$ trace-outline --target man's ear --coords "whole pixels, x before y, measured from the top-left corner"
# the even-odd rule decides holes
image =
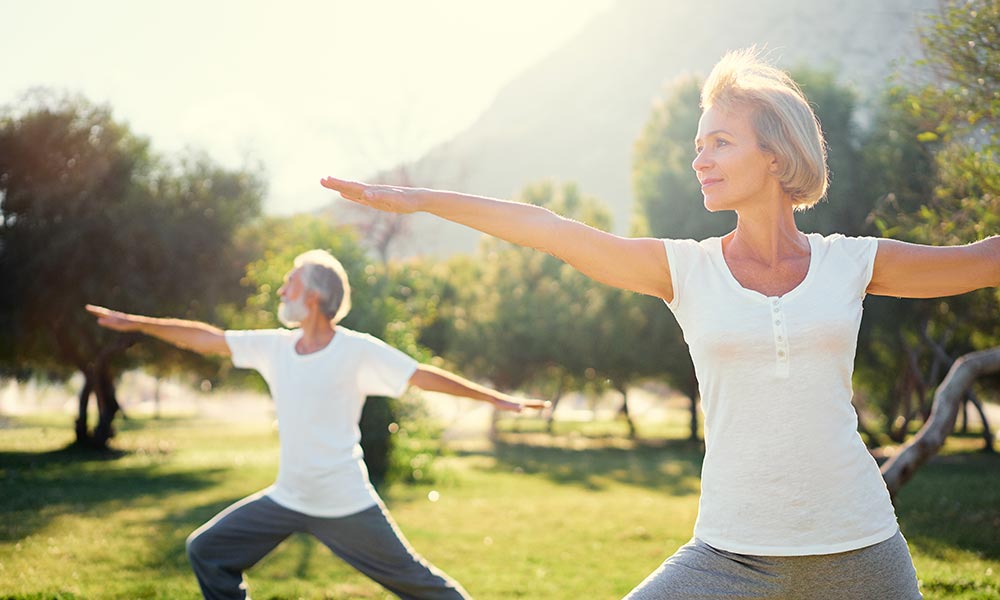
[[[319,309],[320,297],[318,293],[312,290],[306,289],[304,292],[303,301],[306,306],[311,309]]]

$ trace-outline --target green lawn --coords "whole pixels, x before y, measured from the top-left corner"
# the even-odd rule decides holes
[[[455,448],[437,462],[435,483],[391,488],[386,500],[414,547],[458,580],[477,598],[620,598],[690,537],[697,508],[700,450],[680,441],[633,445],[618,438],[570,433],[554,439],[540,433],[509,434],[494,449]],[[132,420],[122,425],[114,453],[104,457],[65,448],[72,435],[69,422],[64,418],[2,421],[0,436],[0,598],[198,598],[197,588],[183,552],[187,534],[227,504],[272,482],[277,462],[277,439],[268,426],[186,420]],[[1000,457],[970,451],[973,440],[958,440],[938,459],[923,468],[901,494],[897,508],[927,598],[1000,598]],[[387,594],[306,537],[294,537],[248,573],[254,598],[384,598]]]

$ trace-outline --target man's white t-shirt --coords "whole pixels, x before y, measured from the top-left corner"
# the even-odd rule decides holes
[[[330,344],[317,352],[301,355],[296,352],[295,345],[302,334],[300,330],[270,330],[226,331],[225,336],[235,366],[258,370],[268,384],[277,412],[280,443],[280,460],[277,481],[263,492],[280,505],[312,516],[339,517],[356,513],[377,504],[378,497],[369,480],[360,445],[359,419],[366,396],[398,396],[404,391],[417,366],[414,359],[374,337],[338,326]]]
[[[797,287],[780,297],[769,297],[740,286],[723,258],[721,239],[664,240],[675,294],[669,306],[682,328],[696,369],[705,419],[706,452],[702,473],[702,492],[694,536],[713,547],[746,555],[805,555],[843,552],[885,541],[898,531],[894,510],[878,467],[857,432],[857,417],[852,405],[852,375],[864,296],[872,275],[877,239],[808,234],[811,253],[807,276]]]

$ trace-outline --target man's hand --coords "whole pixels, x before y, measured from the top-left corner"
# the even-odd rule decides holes
[[[521,412],[525,409],[538,409],[543,410],[551,407],[551,402],[532,399],[528,399],[521,401],[511,398],[496,398],[490,402],[499,410],[515,412]]]
[[[98,318],[97,322],[100,326],[117,331],[127,332],[138,331],[140,328],[140,323],[136,316],[99,306],[89,304],[85,306],[87,311]]]

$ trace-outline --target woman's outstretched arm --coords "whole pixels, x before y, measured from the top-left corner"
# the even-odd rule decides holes
[[[1000,236],[995,236],[969,245],[936,247],[909,243],[888,239],[879,239],[872,279],[867,289],[868,293],[876,295],[912,298],[930,298],[956,295],[982,288],[1000,286]]]
[[[328,177],[320,181],[323,186],[338,192],[347,199],[380,210],[399,213],[426,212],[475,229],[515,244],[537,249],[561,259],[594,280],[616,287],[670,300],[673,294],[666,253],[662,241],[651,238],[625,238],[601,231],[574,220],[562,217],[545,208],[532,205],[452,192],[367,184]]]

